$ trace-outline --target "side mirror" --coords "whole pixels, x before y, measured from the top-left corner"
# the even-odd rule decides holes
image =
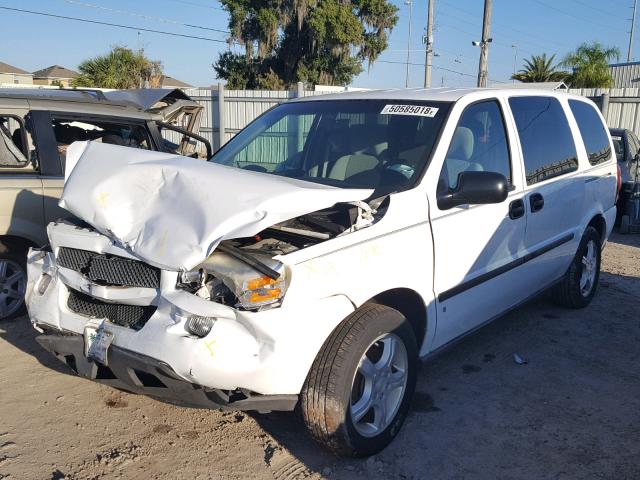
[[[469,204],[483,204],[500,203],[506,200],[510,187],[509,182],[504,175],[496,172],[478,171],[464,171],[459,174],[458,179],[458,184],[456,189],[445,193],[438,196],[437,200],[438,206],[441,210],[447,210],[457,206]]]

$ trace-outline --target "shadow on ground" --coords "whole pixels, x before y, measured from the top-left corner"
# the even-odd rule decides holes
[[[288,458],[275,467],[276,479],[300,478],[301,465],[308,471],[346,480],[357,474],[373,478],[419,479],[428,475],[432,478],[640,478],[640,443],[640,372],[640,321],[637,304],[640,299],[640,278],[602,272],[601,289],[590,307],[583,310],[568,310],[559,307],[543,296],[502,317],[422,366],[412,410],[398,438],[382,453],[368,460],[341,460],[321,450],[308,436],[303,425],[294,416],[279,413],[253,416],[295,459]],[[526,364],[516,363],[514,354],[525,360]]]
[[[0,321],[0,338],[4,340],[25,353],[34,357],[44,366],[58,372],[74,375],[73,371],[67,367],[44,349],[36,342],[35,337],[40,334],[31,326],[27,315],[10,320],[4,320]]]
[[[292,413],[250,414],[266,434],[260,459],[277,480],[324,476],[333,479],[369,478],[518,479],[611,479],[640,478],[640,369],[640,274],[637,267],[621,268],[640,252],[628,246],[640,246],[640,236],[614,236],[611,241],[624,246],[605,250],[606,271],[602,272],[600,289],[592,304],[582,311],[559,308],[543,295],[478,331],[438,357],[422,365],[412,411],[397,439],[379,455],[367,460],[338,459],[312,442],[301,422]],[[233,446],[242,434],[255,434],[240,415],[217,416],[215,422],[203,422],[212,433],[200,432],[199,440],[180,440],[179,446],[169,443],[175,456],[182,450],[198,450],[204,438],[219,437],[225,442],[211,450],[221,457],[234,457]],[[36,333],[24,318],[12,323],[0,323],[0,337],[56,371],[70,372],[35,342]],[[197,432],[201,413],[185,409],[163,409],[154,402],[138,402],[128,401],[151,416],[155,410],[167,411],[165,420]],[[158,423],[149,434],[155,443],[161,435],[172,436],[168,425]],[[118,418],[114,411],[96,414],[95,409],[87,410],[92,418]],[[130,418],[122,416],[122,432],[128,432]],[[523,365],[514,361],[514,353],[526,361]],[[262,437],[253,443],[242,443],[257,449]],[[163,457],[152,461],[171,462]],[[124,416],[125,408],[116,413]]]

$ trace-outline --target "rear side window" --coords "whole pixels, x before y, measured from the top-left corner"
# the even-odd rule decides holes
[[[61,161],[61,165],[65,165],[67,149],[74,141],[93,141],[148,150],[152,149],[150,140],[144,123],[140,122],[115,119],[103,119],[79,116],[62,116],[52,115],[52,125],[56,141],[58,154]]]
[[[585,102],[574,100],[569,100],[569,105],[578,125],[587,153],[590,164],[595,165],[608,160],[611,156],[611,149],[608,135],[605,126],[593,106]]]
[[[563,110],[558,100],[550,97],[535,97],[518,97],[510,98],[509,102],[515,121],[523,153],[527,184],[530,185],[577,170],[578,164],[576,148],[568,122]]]

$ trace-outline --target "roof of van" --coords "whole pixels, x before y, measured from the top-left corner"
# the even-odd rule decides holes
[[[496,92],[505,93],[511,92],[515,95],[536,95],[560,97],[561,96],[579,97],[562,91],[543,89],[535,89],[500,87],[490,87],[488,88],[438,88],[390,89],[372,90],[310,96],[291,100],[295,101],[340,100],[370,100],[435,101],[453,102],[458,100],[467,95],[476,94],[489,97],[496,94]]]

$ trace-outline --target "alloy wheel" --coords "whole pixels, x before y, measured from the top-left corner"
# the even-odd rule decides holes
[[[367,349],[361,358],[353,381],[351,393],[350,415],[354,426],[358,433],[366,437],[373,437],[384,431],[392,422],[402,402],[407,383],[408,368],[409,364],[407,350],[402,340],[396,334],[388,333],[374,340]]]

